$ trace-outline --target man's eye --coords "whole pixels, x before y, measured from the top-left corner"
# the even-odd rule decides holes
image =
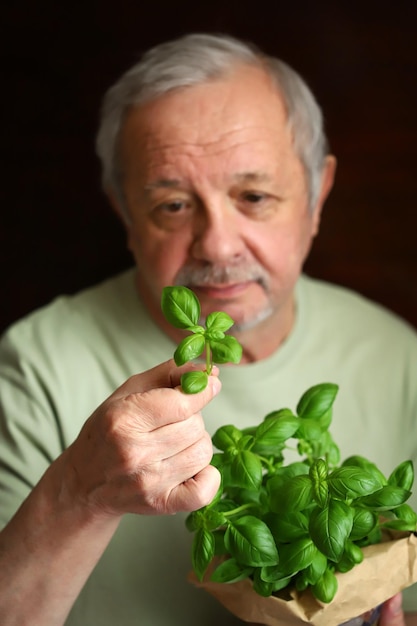
[[[265,194],[254,192],[246,192],[243,196],[243,197],[245,201],[250,203],[255,204],[259,203],[265,199]]]
[[[181,201],[174,201],[170,202],[164,203],[160,206],[160,208],[169,213],[177,213],[182,210],[185,206],[185,203]]]

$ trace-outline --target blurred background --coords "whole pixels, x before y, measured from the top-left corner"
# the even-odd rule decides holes
[[[336,186],[326,204],[322,228],[306,266],[309,274],[351,287],[387,306],[417,327],[417,5],[414,1],[376,2],[369,0],[306,1],[216,0],[201,2],[156,0],[147,3],[130,0],[60,3],[49,0],[5,2],[2,8],[3,85],[2,102],[5,107],[2,144],[3,172],[0,218],[0,264],[2,295],[0,303],[0,329],[62,293],[72,293],[115,273],[131,264],[122,229],[100,190],[100,173],[93,146],[102,94],[149,46],[191,31],[225,32],[250,40],[294,66],[309,83],[323,107],[330,144],[338,159]]]

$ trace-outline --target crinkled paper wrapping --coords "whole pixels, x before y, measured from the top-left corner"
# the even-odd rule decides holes
[[[338,591],[332,602],[324,604],[314,598],[310,591],[299,592],[295,590],[287,591],[287,595],[263,597],[255,592],[249,579],[234,583],[214,583],[209,580],[209,573],[201,583],[192,572],[189,579],[196,585],[203,588],[212,595],[232,613],[244,621],[269,626],[302,626],[307,623],[317,626],[336,626],[368,611],[417,581],[417,534],[408,534],[396,539],[389,539],[381,543],[363,548],[364,560],[347,573],[338,573]]]

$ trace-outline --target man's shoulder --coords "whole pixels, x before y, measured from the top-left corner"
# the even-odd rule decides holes
[[[134,269],[130,269],[94,285],[83,289],[76,293],[57,296],[49,303],[31,312],[24,317],[10,325],[3,335],[2,340],[20,346],[27,344],[35,344],[41,341],[53,344],[58,342],[62,344],[69,342],[81,343],[91,336],[101,332],[106,333],[106,328],[112,328],[115,333],[118,327],[122,328],[126,327],[127,319],[132,316],[132,309],[141,309],[134,285]]]
[[[389,335],[402,336],[417,342],[417,333],[415,328],[407,321],[383,305],[350,288],[325,281],[302,274],[299,282],[298,291],[303,306],[308,308],[311,313],[319,316],[333,327],[337,326],[346,331],[351,330],[365,333],[369,331],[373,334],[382,333]]]

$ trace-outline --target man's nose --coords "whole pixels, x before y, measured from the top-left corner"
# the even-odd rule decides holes
[[[215,264],[222,264],[233,261],[236,262],[243,254],[245,245],[241,226],[241,217],[236,209],[227,203],[218,203],[216,206],[206,207],[200,213],[196,222],[194,232],[194,237],[192,247],[192,254],[195,259],[208,262]]]

